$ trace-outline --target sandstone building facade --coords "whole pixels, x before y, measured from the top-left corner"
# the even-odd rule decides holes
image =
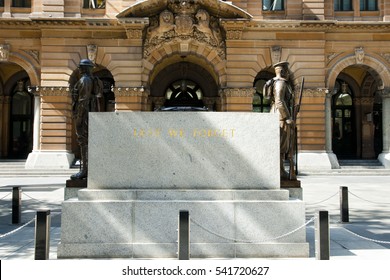
[[[337,168],[339,159],[347,158],[362,159],[377,158],[390,169],[390,0],[238,0],[234,1],[200,0],[0,0],[0,159],[25,158],[27,168],[68,168],[79,152],[75,139],[71,113],[71,86],[77,78],[77,66],[81,58],[90,58],[96,65],[94,72],[104,83],[104,111],[151,111],[162,106],[205,106],[211,111],[240,111],[267,112],[269,105],[262,95],[262,84],[274,75],[272,64],[285,60],[289,62],[295,91],[299,90],[301,78],[306,77],[301,109],[298,121],[299,168]]]

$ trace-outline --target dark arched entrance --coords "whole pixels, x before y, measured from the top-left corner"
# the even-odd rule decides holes
[[[207,70],[197,64],[186,62],[180,62],[168,66],[159,72],[153,80],[151,84],[151,91],[152,109],[156,109],[162,106],[164,106],[207,107],[210,111],[215,110],[216,98],[218,94],[218,88],[216,82]]]
[[[351,65],[343,70],[338,76],[334,88],[332,100],[332,149],[339,159],[376,159],[381,152],[383,147],[382,116],[382,100],[378,87],[382,82],[379,76],[375,70],[365,65]]]

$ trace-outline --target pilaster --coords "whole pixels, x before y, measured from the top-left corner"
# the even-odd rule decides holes
[[[115,106],[115,111],[142,111],[147,109],[147,98],[149,94],[144,87],[125,88],[117,87],[114,88],[115,100],[116,101]]]
[[[221,98],[221,111],[244,111],[251,112],[252,108],[253,96],[255,92],[255,89],[251,87],[252,88],[225,88],[220,90],[219,94]]]
[[[383,135],[383,149],[382,153],[378,156],[378,158],[385,167],[390,169],[390,89],[388,88],[387,88],[382,91],[381,97],[382,95],[382,111]]]
[[[63,169],[69,168],[75,156],[71,152],[72,119],[71,116],[71,97],[68,88],[64,87],[52,87],[50,88],[41,88],[37,89],[36,95],[39,95],[41,100],[40,105],[40,123],[39,140],[38,149],[29,154],[26,164],[26,168],[40,168]]]

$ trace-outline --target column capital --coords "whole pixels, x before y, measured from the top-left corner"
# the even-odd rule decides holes
[[[380,91],[380,96],[383,98],[390,98],[390,88],[385,88],[381,90]]]

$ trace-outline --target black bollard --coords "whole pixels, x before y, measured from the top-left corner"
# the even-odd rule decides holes
[[[330,244],[329,221],[329,216],[328,211],[319,211],[316,213],[315,226],[315,255],[317,260],[329,260],[330,258]]]
[[[340,195],[340,218],[342,223],[348,223],[349,221],[349,212],[348,193],[348,187],[344,186],[341,186],[340,189],[339,193]]]
[[[19,224],[21,221],[21,187],[13,187],[12,196],[12,224]]]
[[[51,221],[50,210],[39,210],[36,214],[35,238],[35,260],[49,260],[50,238],[50,231]]]
[[[189,212],[187,211],[180,211],[179,215],[179,219],[178,240],[178,259],[181,260],[189,260],[190,258],[190,231]]]

